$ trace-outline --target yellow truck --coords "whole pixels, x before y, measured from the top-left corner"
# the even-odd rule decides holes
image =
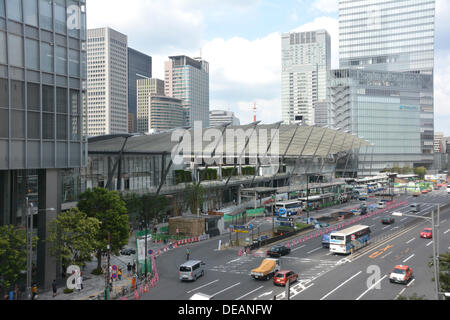
[[[280,270],[280,264],[279,259],[269,258],[263,260],[261,264],[258,268],[251,270],[251,275],[253,279],[262,279],[267,280],[271,277],[278,271]]]

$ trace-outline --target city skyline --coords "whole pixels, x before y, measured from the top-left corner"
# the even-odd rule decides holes
[[[126,8],[121,8],[118,1],[109,1],[106,9],[103,0],[99,0],[88,4],[90,14],[88,18],[88,28],[107,25],[129,35],[129,45],[153,57],[154,65],[154,76],[162,79],[164,72],[164,63],[168,56],[181,54],[191,56],[200,56],[210,63],[211,105],[229,105],[244,124],[253,120],[253,105],[256,101],[258,108],[258,119],[265,123],[281,119],[281,113],[274,113],[273,110],[281,110],[281,34],[288,32],[309,31],[324,28],[330,33],[332,44],[332,70],[339,67],[338,0],[295,1],[291,0],[278,3],[267,1],[248,1],[244,3],[233,1],[222,3],[211,1],[205,2],[200,0],[187,2],[167,1],[163,5],[157,2],[136,0]],[[450,112],[445,103],[450,99],[449,76],[447,64],[450,60],[450,48],[444,31],[450,24],[444,17],[450,12],[450,4],[442,0],[436,0],[435,82],[435,130],[444,132],[446,136],[450,135],[450,129],[447,124],[450,120]],[[147,23],[151,12],[159,15],[144,32],[135,32],[140,24]],[[177,20],[177,26],[170,23],[171,18]],[[225,23],[228,28],[219,28]],[[116,19],[119,12],[122,18]]]

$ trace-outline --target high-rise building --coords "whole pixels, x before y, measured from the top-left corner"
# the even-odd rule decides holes
[[[420,113],[417,131],[420,131],[419,140],[421,151],[421,158],[414,161],[414,165],[422,165],[430,169],[433,161],[434,117],[434,95],[433,84],[435,0],[423,0],[381,1],[361,0],[357,1],[339,0],[340,63],[341,70],[332,71],[335,78],[337,74],[345,74],[349,69],[376,71],[372,73],[365,73],[370,77],[366,80],[362,80],[359,102],[353,101],[353,110],[364,109],[366,104],[384,102],[388,105],[400,100],[405,107],[412,108]],[[386,156],[386,166],[391,166],[396,163],[409,163],[413,160],[408,154],[403,157],[392,148],[392,156]],[[402,78],[397,72],[420,74],[418,77],[413,75],[409,76],[413,81],[406,80],[405,84],[390,81]],[[377,147],[385,153],[389,149],[388,140],[377,140]],[[399,133],[397,124],[391,123],[388,127],[384,126],[384,132]],[[372,126],[373,132],[364,138],[368,138],[381,131],[378,126]],[[403,91],[408,91],[409,101],[399,94]],[[415,81],[422,82],[424,86],[420,91]],[[385,91],[375,90],[376,86],[383,87]],[[377,122],[367,119],[369,125]],[[366,81],[370,88],[364,89]],[[334,110],[333,117],[339,117]],[[332,124],[340,121],[332,119]],[[332,104],[332,108],[341,108]],[[354,91],[356,87],[348,89]],[[357,86],[353,81],[351,85]],[[401,90],[393,90],[401,87]],[[344,95],[341,99],[347,99]]]
[[[444,133],[442,132],[435,132],[434,137],[434,153],[445,153],[444,141]]]
[[[128,48],[128,112],[134,118],[132,123],[137,124],[137,89],[136,84],[137,80],[141,79],[145,79],[152,78],[152,57],[131,48]],[[134,128],[129,127],[129,132],[132,133],[136,131],[138,127],[134,126]]]
[[[333,126],[352,133],[370,142],[375,146],[360,149],[358,163],[358,174],[365,176],[373,175],[386,168],[391,168],[395,165],[412,167],[424,165],[423,160],[420,123],[421,119],[421,111],[428,103],[420,97],[431,95],[433,90],[433,75],[424,75],[413,73],[390,72],[348,69],[331,70],[329,93],[329,100],[333,107]]]
[[[282,35],[282,119],[286,124],[297,123],[301,123],[309,125],[314,125],[314,102],[327,100],[327,80],[328,74],[331,68],[331,40],[327,31],[322,30],[308,32],[288,33]]]
[[[231,125],[236,126],[240,125],[240,120],[235,116],[234,112],[229,111],[217,110],[211,110],[210,113],[209,117],[210,121],[210,127],[216,127],[224,124],[231,123]]]
[[[87,125],[87,131],[89,136],[94,136],[123,133],[128,133],[128,43],[127,36],[110,28],[89,29],[87,33],[88,41],[88,90],[87,113],[88,118]]]
[[[339,0],[340,68],[361,68],[380,71],[411,72],[411,71],[429,74],[433,74],[434,64],[434,33],[435,11],[435,0],[403,0],[395,1],[381,0],[377,1],[367,0],[350,1],[346,0]]]
[[[189,127],[193,127],[195,121],[201,121],[204,127],[209,127],[209,111],[210,107],[209,103],[210,99],[209,94],[209,63],[201,58],[197,58],[193,59],[183,55],[169,57],[170,61],[165,63],[165,96],[176,98],[182,100],[185,114],[185,126]]]
[[[73,183],[73,172],[86,166],[87,148],[83,113],[86,90],[86,22],[85,1],[46,1],[28,0],[24,1],[0,0],[0,225],[21,225],[25,227],[28,212],[32,213],[34,222],[33,229],[35,235],[39,238],[37,247],[34,251],[33,264],[37,269],[31,281],[39,283],[41,289],[48,289],[52,281],[60,277],[61,269],[49,251],[50,243],[46,242],[48,223],[56,217],[61,210],[67,195],[76,191]]]

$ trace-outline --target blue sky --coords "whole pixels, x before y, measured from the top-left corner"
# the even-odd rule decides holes
[[[252,122],[252,106],[256,102],[258,106],[258,119],[266,123],[275,122],[281,120],[281,34],[285,32],[304,30],[326,29],[332,35],[332,68],[338,68],[338,12],[337,0],[159,0],[128,0],[125,6],[123,0],[89,0],[87,6],[88,28],[108,26],[128,35],[129,46],[152,56],[154,77],[163,78],[163,65],[169,55],[184,54],[198,57],[202,52],[202,57],[210,63],[210,85],[211,109],[228,109],[235,112],[243,124]],[[450,58],[450,0],[436,0],[436,38],[435,93],[436,131],[441,131],[450,136]]]

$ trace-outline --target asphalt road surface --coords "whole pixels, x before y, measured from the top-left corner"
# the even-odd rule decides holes
[[[430,223],[424,220],[410,217],[395,217],[396,221],[391,225],[382,225],[381,219],[395,211],[423,216],[429,214],[437,205],[450,203],[450,196],[443,189],[415,198],[401,195],[396,201],[409,201],[408,205],[365,219],[360,223],[371,227],[372,244],[351,256],[335,255],[322,247],[320,237],[305,242],[294,247],[290,254],[280,259],[281,268],[296,271],[299,275],[299,281],[291,285],[290,298],[294,300],[391,300],[400,296],[410,296],[414,293],[427,299],[434,299],[433,269],[428,266],[432,256],[432,240],[422,239],[418,236],[424,227],[430,227]],[[250,270],[259,266],[264,258],[250,255],[238,256],[237,249],[217,251],[220,238],[224,243],[230,239],[228,234],[189,246],[191,260],[201,260],[205,262],[205,275],[194,282],[181,282],[178,278],[178,266],[186,261],[185,247],[170,251],[157,258],[157,265],[160,282],[145,295],[141,299],[154,300],[187,300],[196,293],[202,293],[212,296],[214,300],[255,300],[286,299],[285,288],[274,286],[272,280],[264,281],[253,280],[250,276]],[[393,284],[389,282],[388,275],[397,264],[404,264],[413,268],[415,278],[407,285]],[[450,209],[440,213],[440,253],[450,251]],[[261,230],[270,230],[273,222],[268,218],[257,221]],[[421,212],[410,213],[410,203],[422,203]],[[394,238],[382,240],[391,234]]]

